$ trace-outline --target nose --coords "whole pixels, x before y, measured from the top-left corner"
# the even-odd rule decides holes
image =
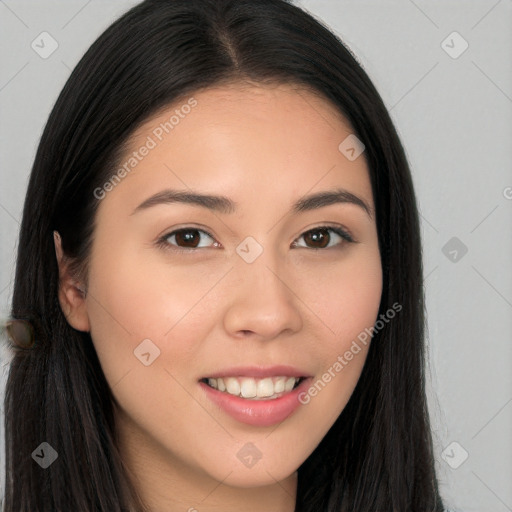
[[[301,303],[300,299],[293,291],[293,283],[287,275],[284,265],[277,266],[274,259],[267,258],[262,255],[255,261],[249,264],[241,260],[237,262],[237,268],[233,270],[235,282],[231,283],[229,287],[232,291],[224,317],[224,328],[232,337],[243,338],[251,337],[265,340],[269,340],[284,336],[288,336],[302,329],[303,321],[299,307]]]

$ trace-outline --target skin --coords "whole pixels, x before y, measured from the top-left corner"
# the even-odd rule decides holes
[[[307,405],[302,405],[279,425],[256,427],[238,422],[210,401],[197,383],[200,378],[232,366],[287,364],[303,369],[316,381],[346,352],[358,334],[375,324],[382,290],[382,274],[369,174],[364,155],[350,162],[337,147],[353,130],[331,104],[317,95],[290,85],[234,84],[196,92],[197,105],[99,203],[85,297],[78,289],[84,287],[67,274],[59,239],[54,238],[61,271],[60,303],[71,326],[90,333],[101,365],[115,398],[120,449],[134,483],[151,511],[267,511],[292,512],[295,506],[298,467],[310,455],[343,410],[361,374],[368,348],[364,347]],[[173,188],[227,196],[239,205],[235,213],[222,213],[183,203],[161,204],[131,214],[148,197],[167,188]],[[372,216],[353,203],[339,203],[300,213],[290,213],[291,204],[304,195],[337,188],[346,189],[369,204]],[[188,226],[210,232],[213,238],[199,231],[194,237],[196,248],[183,253],[175,252],[177,238],[167,238],[168,250],[155,243],[164,234]],[[155,128],[187,101],[185,97],[137,129],[127,155],[141,147]],[[341,225],[357,240],[351,244],[329,230],[325,249],[304,235],[309,230],[327,225]],[[133,354],[143,339],[149,339],[160,349],[160,356],[146,367]],[[235,249],[249,235],[264,249],[254,262],[248,264]],[[237,452],[249,441],[261,451],[261,459],[249,469],[236,457]]]

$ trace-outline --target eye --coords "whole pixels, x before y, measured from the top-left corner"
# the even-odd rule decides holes
[[[191,250],[210,247],[208,240],[201,242],[201,237],[209,239],[214,242],[213,247],[220,247],[219,243],[215,241],[212,235],[206,231],[195,227],[185,227],[168,233],[161,237],[157,242],[157,246],[167,249],[186,252]],[[306,245],[299,245],[297,241],[292,242],[292,247],[296,247],[318,249],[330,248],[343,245],[347,242],[350,243],[355,241],[350,234],[342,228],[335,226],[321,226],[304,232],[297,240],[304,238]]]
[[[167,248],[176,248],[176,250],[181,250],[194,249],[208,247],[207,243],[201,245],[201,234],[204,235],[211,240],[214,240],[212,236],[206,231],[192,227],[186,227],[168,233],[158,240],[157,245]]]
[[[297,239],[304,238],[306,244],[312,244],[314,249],[324,249],[342,245],[346,242],[352,243],[354,240],[350,234],[340,227],[332,226],[321,226],[307,231]],[[292,245],[294,247],[304,247],[308,248],[308,245],[298,245],[296,240]],[[332,241],[336,242],[338,238],[338,243],[331,244]],[[329,233],[334,233],[334,236],[333,236]]]

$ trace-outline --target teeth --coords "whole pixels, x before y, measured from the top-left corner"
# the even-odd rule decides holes
[[[257,396],[257,385],[255,380],[251,378],[245,378],[241,380],[240,392],[242,397],[247,398],[253,398]]]
[[[269,397],[273,395],[276,391],[276,386],[273,382],[271,378],[265,378],[258,381],[257,386],[257,396],[262,397]]]
[[[240,393],[241,387],[239,381],[235,378],[230,377],[225,380],[226,391],[230,394],[237,395],[241,394]],[[217,383],[218,381],[220,379],[217,379]]]
[[[270,377],[258,379],[243,377],[208,378],[208,383],[211,387],[230,394],[248,399],[271,399],[278,398],[283,393],[292,391],[300,378],[279,376],[277,377]]]
[[[274,383],[274,391],[275,393],[279,393],[284,392],[285,388],[285,379],[279,379],[278,381]]]
[[[285,392],[288,392],[292,390],[296,382],[296,379],[292,377],[291,377],[286,380],[285,387]]]

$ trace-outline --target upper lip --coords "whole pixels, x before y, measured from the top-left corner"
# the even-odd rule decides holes
[[[310,377],[310,375],[305,371],[289,365],[275,365],[273,366],[248,366],[232,367],[213,372],[203,377],[204,378],[240,377],[244,377],[261,378],[277,376],[292,377]]]

